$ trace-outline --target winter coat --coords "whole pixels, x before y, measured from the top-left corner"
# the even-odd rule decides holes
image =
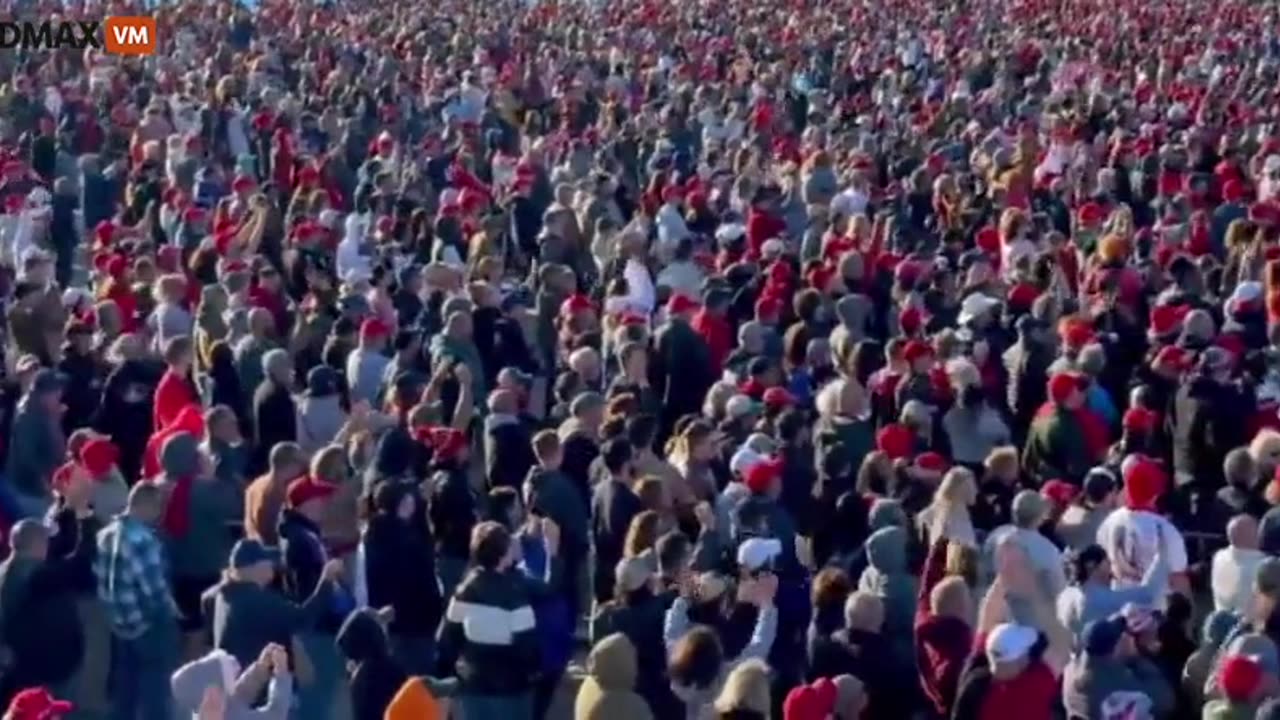
[[[458,674],[463,694],[498,696],[520,695],[529,692],[541,672],[535,617],[525,579],[517,574],[476,568],[462,581],[448,607],[440,635],[438,663],[442,675]]]
[[[269,378],[258,386],[254,394],[253,404],[254,447],[256,454],[251,467],[260,470],[267,466],[269,453],[276,444],[282,442],[294,442],[297,438],[297,411],[290,389]]]
[[[1175,395],[1173,412],[1169,420],[1172,440],[1173,460],[1173,480],[1179,485],[1194,483],[1202,487],[1216,489],[1223,484],[1223,459],[1230,449],[1244,445],[1248,440],[1245,430],[1245,414],[1239,410],[1251,404],[1238,390],[1206,378],[1195,378],[1180,386]]]
[[[430,537],[425,527],[417,527],[395,515],[395,506],[388,508],[379,507],[367,525],[362,539],[369,606],[376,607],[392,606],[395,610],[395,617],[390,626],[391,634],[400,636],[433,637],[445,610],[435,575],[435,559]]]
[[[890,527],[875,531],[868,539],[866,545],[869,564],[859,580],[859,589],[879,596],[884,603],[885,613],[884,635],[893,639],[891,646],[896,667],[907,669],[914,666],[913,630],[917,590],[917,581],[907,568],[907,531],[899,527]]]
[[[634,689],[645,701],[650,709],[662,716],[679,709],[666,676],[666,661],[667,653],[662,637],[666,610],[661,599],[645,588],[635,592],[625,599],[617,599],[600,605],[591,620],[589,636],[592,643],[598,643],[618,633],[626,637],[640,668],[634,678]]]
[[[580,686],[574,704],[574,720],[652,720],[653,714],[645,700],[634,691],[637,669],[636,649],[623,634],[613,634],[601,640],[593,647],[587,660],[587,676]]]
[[[351,695],[353,720],[382,720],[387,708],[408,677],[391,657],[385,632],[372,611],[364,609],[353,612],[345,621],[336,636],[336,643],[350,670],[349,686]]]
[[[36,402],[29,394],[19,402],[8,444],[7,479],[13,488],[31,497],[48,497],[50,493],[50,482],[54,471],[63,461],[65,454],[65,441],[59,421]]]
[[[12,677],[13,687],[21,687],[57,684],[68,680],[80,665],[84,647],[84,632],[77,609],[77,599],[85,594],[85,584],[93,582],[92,567],[96,553],[95,534],[100,524],[94,517],[74,521],[75,538],[68,548],[66,543],[52,543],[45,561],[11,555],[0,566],[0,637],[13,654]]]
[[[591,519],[592,525],[592,538],[594,549],[594,591],[597,602],[606,602],[614,597],[615,567],[622,558],[625,537],[632,520],[643,508],[639,499],[631,489],[621,482],[610,477],[596,486],[592,501]]]
[[[485,418],[484,429],[485,477],[489,488],[500,487],[519,488],[521,483],[528,474],[535,461],[532,450],[530,429],[517,416],[508,414],[491,414]]]
[[[283,554],[282,584],[287,598],[296,604],[304,604],[317,590],[317,586],[322,585],[322,570],[329,557],[317,525],[293,509],[284,509],[277,530]],[[322,614],[317,623],[317,630],[330,634],[336,633],[345,615],[342,603],[335,597],[328,611]],[[334,595],[346,595],[345,590]]]

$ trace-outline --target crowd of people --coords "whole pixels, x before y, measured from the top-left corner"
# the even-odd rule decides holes
[[[148,9],[128,0],[5,0],[6,18],[61,22],[153,13],[159,42],[154,56],[107,55],[92,47],[0,51],[0,300],[4,314],[0,392],[0,704],[6,720],[285,720],[867,720],[898,719],[1238,720],[1280,718],[1280,21],[1275,5],[1244,0],[965,0],[607,1],[529,0],[169,2]]]

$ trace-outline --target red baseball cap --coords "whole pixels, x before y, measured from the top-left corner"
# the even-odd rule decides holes
[[[54,698],[52,694],[43,687],[25,689],[17,693],[11,700],[6,716],[11,720],[57,720],[63,715],[72,711],[74,707],[72,703]]]

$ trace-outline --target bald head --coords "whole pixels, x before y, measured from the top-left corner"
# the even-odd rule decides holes
[[[19,556],[42,559],[47,552],[49,533],[47,529],[40,521],[33,519],[25,519],[19,521],[12,527],[9,540],[14,553]]]
[[[833,681],[837,691],[836,702],[833,715],[839,720],[858,720],[862,715],[867,705],[868,700],[864,684],[861,680],[854,676],[846,674],[835,677]]]
[[[158,520],[162,512],[164,504],[164,492],[160,487],[149,482],[139,482],[131,489],[127,503],[127,510],[130,516],[146,523],[153,523]]]
[[[487,404],[490,414],[515,414],[518,410],[518,402],[517,397],[514,391],[509,389],[500,389],[492,391],[489,396]]]
[[[1258,545],[1258,523],[1251,515],[1241,514],[1231,519],[1227,526],[1227,535],[1230,545],[1235,548],[1246,549],[1256,549]]]
[[[950,576],[938,583],[933,589],[930,595],[930,605],[934,614],[941,616],[953,617],[969,623],[972,619],[972,601],[969,589],[962,578],[958,576]]]

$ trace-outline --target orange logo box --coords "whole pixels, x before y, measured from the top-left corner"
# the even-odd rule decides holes
[[[107,52],[115,54],[136,55],[153,55],[157,45],[156,22],[154,18],[114,16],[107,18],[104,26],[105,46]]]

